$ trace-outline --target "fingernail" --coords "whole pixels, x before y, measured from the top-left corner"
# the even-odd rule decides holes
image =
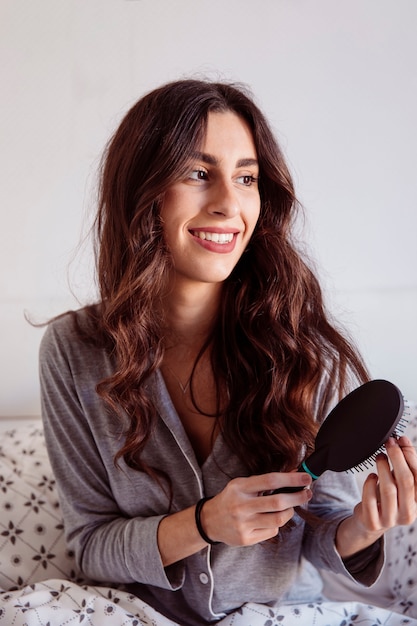
[[[312,480],[311,476],[309,474],[305,473],[302,476],[302,483],[307,486],[308,486],[311,484]]]

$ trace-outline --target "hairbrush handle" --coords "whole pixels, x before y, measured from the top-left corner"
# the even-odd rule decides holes
[[[296,486],[292,487],[288,486],[289,487],[284,487],[273,490],[270,492],[266,492],[262,495],[273,495],[281,493],[293,493],[301,491],[307,488],[304,486]]]

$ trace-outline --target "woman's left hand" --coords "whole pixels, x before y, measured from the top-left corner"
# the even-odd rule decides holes
[[[403,436],[399,439],[390,438],[385,445],[386,455],[382,454],[378,456],[376,461],[378,475],[372,473],[364,483],[362,501],[355,511],[365,528],[370,531],[383,532],[397,525],[407,525],[413,523],[417,516],[417,453],[408,437]]]
[[[403,436],[398,439],[391,438],[385,443],[386,454],[379,454],[376,460],[377,472],[368,476],[364,483],[361,502],[356,505],[353,515],[342,522],[338,529],[336,537],[336,546],[343,559],[369,546],[378,539],[389,529],[399,525],[409,525],[417,519],[417,454],[409,437]]]

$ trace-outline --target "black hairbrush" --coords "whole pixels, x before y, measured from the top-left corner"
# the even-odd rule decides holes
[[[367,467],[367,463],[374,460],[384,444],[391,435],[397,436],[403,432],[407,422],[404,416],[404,401],[401,393],[395,385],[385,380],[373,380],[362,385],[343,398],[332,410],[322,424],[316,436],[314,452],[304,460],[299,470],[309,473],[314,481],[327,470],[339,472],[359,468]],[[272,491],[276,493],[299,491],[300,487],[286,487]]]

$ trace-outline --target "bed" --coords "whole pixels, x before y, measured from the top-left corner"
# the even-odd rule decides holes
[[[159,614],[148,605],[120,589],[88,584],[77,574],[73,556],[65,546],[64,531],[54,478],[48,461],[40,418],[0,424],[0,626],[62,626],[82,623],[91,626],[174,626],[173,622]],[[276,608],[250,603],[218,622],[219,626],[331,626],[377,625],[396,626],[407,624],[417,626],[417,523],[389,531],[387,538],[387,566],[376,584],[368,590],[346,582],[343,577],[321,573],[323,581],[323,601],[301,604]],[[417,444],[417,405],[411,404],[407,433]],[[365,474],[357,473],[358,482],[363,481]]]

